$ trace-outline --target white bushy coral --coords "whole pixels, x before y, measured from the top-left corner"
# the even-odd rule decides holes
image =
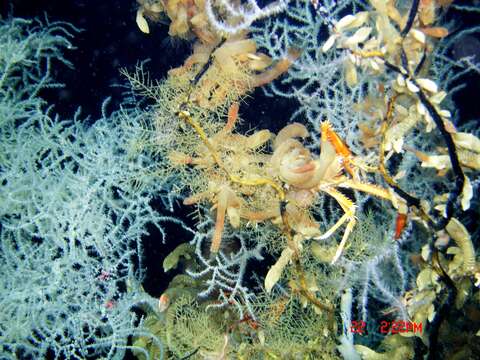
[[[0,282],[1,292],[0,339],[2,358],[42,358],[53,355],[57,358],[121,358],[128,345],[127,340],[130,335],[149,335],[131,308],[151,301],[141,290],[142,265],[141,258],[141,236],[146,234],[146,224],[152,223],[159,227],[161,222],[175,219],[160,216],[150,205],[152,194],[161,192],[164,185],[152,172],[153,159],[132,146],[145,136],[141,123],[143,114],[133,109],[123,109],[101,119],[90,127],[84,126],[77,117],[71,121],[53,119],[38,96],[40,89],[53,85],[49,71],[53,61],[68,63],[61,54],[65,48],[70,48],[68,24],[34,24],[21,20],[8,20],[0,24],[0,221]]]

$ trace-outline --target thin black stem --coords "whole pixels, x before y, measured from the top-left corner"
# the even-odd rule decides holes
[[[410,9],[410,10],[407,22],[404,28],[401,33],[401,36],[404,38],[408,34],[412,27],[413,23],[418,11],[419,4],[419,0],[414,0]]]

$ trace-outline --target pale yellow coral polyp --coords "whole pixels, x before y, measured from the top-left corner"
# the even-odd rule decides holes
[[[264,129],[256,132],[252,135],[246,138],[245,145],[248,149],[255,149],[263,145],[270,140],[270,139],[272,135],[268,130]]]
[[[169,29],[169,35],[172,36],[178,35],[179,36],[183,36],[188,33],[189,29],[187,13],[187,9],[184,7],[178,7],[178,9],[176,13],[176,17],[173,19]]]
[[[455,144],[456,145],[463,148],[480,154],[480,139],[477,137],[475,135],[463,132],[460,132],[452,134]]]
[[[254,41],[250,39],[240,39],[242,40],[230,41],[225,43],[225,44],[215,51],[214,56],[217,63],[220,68],[224,71],[228,73],[235,73],[239,72],[238,66],[234,58],[241,54],[256,53],[256,45]]]
[[[462,210],[468,210],[470,207],[470,202],[473,196],[473,189],[470,181],[468,177],[464,176],[464,184],[461,195],[461,200]]]
[[[270,269],[267,274],[265,278],[265,288],[268,294],[270,293],[273,287],[279,280],[284,269],[292,258],[294,251],[290,247],[286,247],[282,252],[281,255],[277,261]]]
[[[225,215],[227,213],[233,217],[230,220],[234,227],[238,227],[240,222],[239,215],[238,211],[232,211],[234,208],[238,209],[240,205],[239,200],[233,191],[227,186],[222,186],[218,193],[217,206],[217,212],[215,228],[210,250],[211,254],[215,254],[219,252],[221,243],[222,235],[224,227]],[[228,211],[229,207],[231,211]]]
[[[452,238],[461,250],[463,254],[463,267],[465,272],[472,272],[475,268],[475,250],[472,243],[470,235],[464,225],[460,223],[460,221],[453,217],[449,222],[446,227],[447,232]]]
[[[307,168],[303,171],[296,170],[307,166],[312,160],[309,151],[303,147],[301,143],[294,139],[288,139],[277,148],[272,156],[271,161],[272,168],[277,171],[278,176],[285,182],[291,185],[299,186],[304,183],[312,177],[314,168]]]
[[[293,123],[286,126],[280,130],[275,138],[273,145],[273,148],[276,149],[285,141],[290,138],[305,138],[309,136],[309,133],[305,126],[299,123]]]
[[[139,29],[144,33],[149,34],[149,32],[150,32],[148,23],[144,17],[144,12],[143,8],[139,8],[137,11],[136,16],[136,22]]]

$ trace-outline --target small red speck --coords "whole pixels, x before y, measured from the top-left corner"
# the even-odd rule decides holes
[[[108,271],[102,270],[99,276],[98,277],[99,280],[104,281],[109,280],[111,275]]]

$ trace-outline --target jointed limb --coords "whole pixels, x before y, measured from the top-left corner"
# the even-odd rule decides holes
[[[342,253],[348,238],[353,229],[356,222],[355,215],[355,206],[353,202],[340,192],[332,188],[322,190],[334,198],[338,203],[341,207],[345,214],[326,232],[322,235],[316,239],[325,239],[329,237],[340,227],[346,222],[347,222],[346,228],[341,241],[331,262],[333,264],[338,260]]]

